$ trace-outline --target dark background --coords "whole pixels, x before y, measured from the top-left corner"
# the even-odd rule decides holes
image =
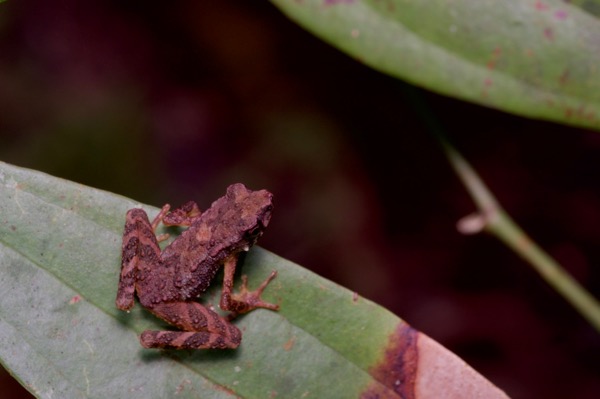
[[[0,159],[131,197],[156,206],[195,199],[205,208],[233,181],[242,181],[252,188],[267,188],[275,194],[276,214],[260,245],[376,301],[459,355],[513,398],[597,398],[600,392],[600,336],[522,260],[493,238],[485,235],[462,236],[455,229],[456,221],[476,209],[450,168],[407,93],[422,95],[435,118],[492,189],[509,213],[586,287],[600,297],[600,185],[600,134],[518,117],[425,92],[374,71],[325,44],[289,21],[269,3],[241,1],[8,1],[0,6]],[[0,370],[0,397],[19,398],[28,394]]]

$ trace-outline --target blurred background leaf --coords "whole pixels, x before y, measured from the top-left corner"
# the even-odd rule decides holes
[[[560,0],[551,0],[486,2],[469,0],[444,1],[440,0],[415,1],[405,0],[372,1],[336,0],[273,0],[290,18],[321,38],[375,69],[441,93],[521,115],[598,129],[600,125],[600,70],[596,67],[600,62],[600,21],[587,9],[597,10],[597,2],[584,2],[579,7]]]

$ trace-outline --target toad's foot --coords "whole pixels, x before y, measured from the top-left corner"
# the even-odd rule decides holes
[[[239,293],[232,295],[234,301],[243,302],[247,304],[249,308],[248,311],[258,308],[264,308],[272,310],[279,310],[279,305],[266,302],[261,299],[261,294],[267,286],[277,275],[277,271],[273,270],[267,279],[266,278],[255,291],[249,291],[247,281],[248,280],[246,275],[242,275],[242,285]]]
[[[254,291],[249,291],[248,286],[247,275],[242,275],[242,285],[239,293],[234,293],[230,295],[226,295],[222,296],[220,305],[222,309],[231,311],[232,313],[229,318],[230,320],[240,314],[246,313],[258,308],[263,308],[273,310],[278,310],[280,306],[262,300],[261,296],[267,285],[276,277],[277,273],[274,269],[265,281]]]

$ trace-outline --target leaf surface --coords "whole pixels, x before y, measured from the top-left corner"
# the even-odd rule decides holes
[[[600,4],[599,0],[566,2],[561,0],[451,0],[271,0],[290,18],[317,36],[375,69],[437,92],[520,115],[598,129],[600,125],[600,24]]]
[[[137,336],[146,328],[165,328],[164,324],[137,305],[130,313],[119,312],[114,306],[120,263],[121,234],[125,211],[140,204],[122,197],[36,172],[0,163],[0,341],[0,360],[26,388],[40,398],[104,398],[108,397],[151,398],[177,397],[186,398],[261,398],[270,397],[303,398],[401,397],[432,398],[442,392],[472,397],[503,398],[504,394],[455,356],[386,310],[355,294],[261,248],[254,247],[243,260],[243,273],[248,274],[251,287],[258,285],[274,268],[280,273],[265,291],[265,299],[280,304],[281,311],[256,310],[234,322],[243,330],[243,342],[237,350],[162,351],[142,349]],[[218,287],[211,287],[205,299],[215,304],[219,292]],[[158,209],[144,206],[152,216]]]

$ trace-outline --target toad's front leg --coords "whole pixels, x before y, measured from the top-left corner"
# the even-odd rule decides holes
[[[238,258],[237,254],[227,257],[224,263],[224,275],[222,292],[220,300],[220,306],[223,310],[232,311],[231,318],[239,314],[246,313],[257,308],[264,308],[272,310],[278,310],[280,306],[263,301],[261,297],[263,291],[267,286],[276,276],[277,272],[273,271],[267,279],[261,283],[258,289],[254,291],[249,291],[247,287],[247,276],[242,276],[242,286],[238,294],[233,294],[233,279]]]
[[[241,341],[241,333],[238,328],[221,317],[213,311],[196,302],[172,302],[155,305],[150,311],[167,322],[185,331],[144,331],[140,337],[140,341],[143,347],[148,348],[189,349],[216,349],[237,348]]]

